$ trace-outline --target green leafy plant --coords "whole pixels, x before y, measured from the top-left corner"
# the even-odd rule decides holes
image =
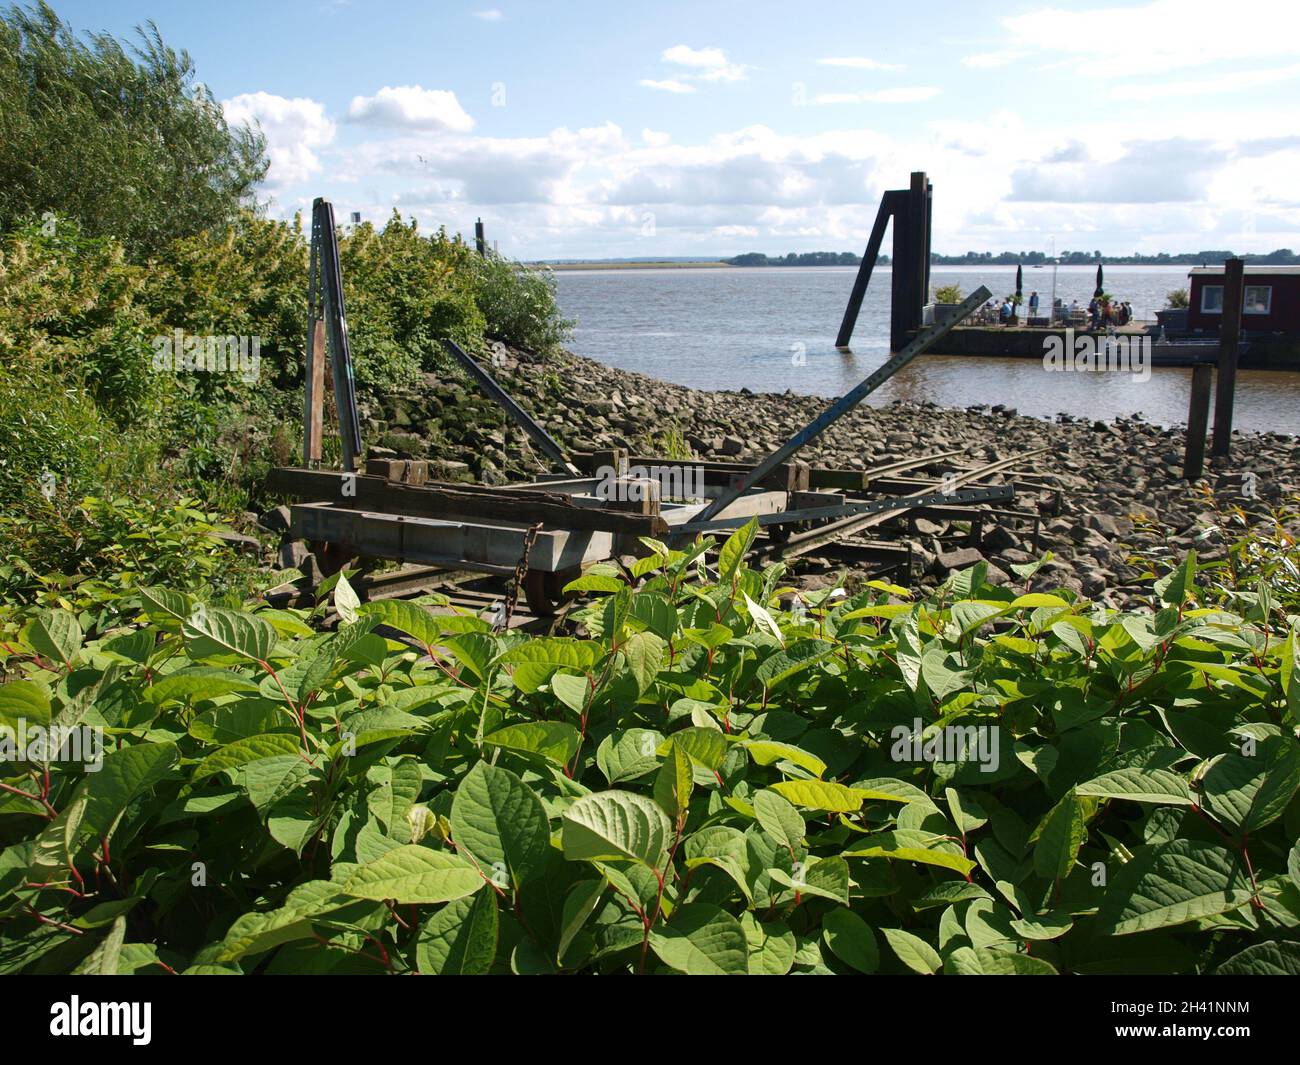
[[[939,304],[959,304],[964,296],[960,284],[952,284],[943,286],[937,287],[934,296],[934,301]]]
[[[441,601],[361,603],[344,576],[326,584],[340,627],[320,632],[317,610],[227,609],[163,588],[140,591],[137,619],[91,636],[69,611],[36,611],[6,643],[0,722],[88,725],[107,739],[97,773],[74,762],[11,761],[0,784],[0,969],[7,972],[374,973],[1293,973],[1300,959],[1299,636],[1294,618],[1271,606],[1248,617],[1206,602],[1195,555],[1159,576],[1157,610],[1122,613],[1074,597],[988,585],[983,564],[956,574],[924,600],[877,580],[852,597],[837,586],[793,597],[780,567],[747,567],[753,524],[731,535],[708,566],[710,541],[679,551],[650,539],[631,569],[601,563],[569,585],[597,597],[580,611],[580,637],[505,634]]]
[[[1189,297],[1187,289],[1181,289],[1170,290],[1166,295],[1166,306],[1171,309],[1186,309],[1189,305]]]
[[[490,335],[544,356],[552,354],[559,349],[571,334],[574,322],[560,316],[556,295],[554,275],[548,270],[516,263],[496,255],[478,258],[477,269],[476,298]]]

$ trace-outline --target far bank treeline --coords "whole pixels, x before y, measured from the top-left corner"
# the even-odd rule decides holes
[[[27,601],[37,590],[68,583],[58,576],[168,565],[184,584],[213,579],[219,567],[200,564],[207,510],[227,519],[254,504],[265,470],[294,456],[299,438],[309,244],[300,218],[274,221],[256,199],[269,165],[259,129],[231,128],[185,52],[169,48],[150,24],[134,45],[101,35],[79,37],[45,4],[0,12],[0,601]],[[485,334],[546,354],[565,340],[569,324],[558,315],[551,276],[495,257],[484,258],[442,228],[429,235],[395,214],[380,228],[365,222],[342,233],[340,246],[355,372],[362,392],[398,389],[423,371],[446,369],[439,341],[450,337],[471,351],[483,351]],[[172,372],[155,357],[159,338],[177,336],[257,341],[258,373]],[[175,538],[176,558],[131,558],[136,533],[159,545]]]
[[[1105,255],[1096,250],[1091,252],[1081,251],[1063,251],[1054,257],[1041,251],[968,252],[958,255],[931,254],[931,265],[950,266],[987,266],[1048,265],[1055,260],[1061,265],[1133,265],[1156,266],[1191,265],[1219,265],[1236,254],[1230,250],[1208,250],[1192,253],[1159,253],[1148,255],[1137,253],[1125,256]],[[756,251],[720,260],[728,265],[745,267],[764,266],[853,266],[861,264],[861,256],[851,252],[820,251],[771,256]],[[1300,254],[1283,247],[1268,253],[1243,253],[1240,258],[1253,265],[1300,265]],[[891,257],[882,253],[876,262],[888,266]]]

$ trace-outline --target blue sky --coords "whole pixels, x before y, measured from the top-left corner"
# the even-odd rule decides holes
[[[342,218],[353,210],[380,222],[395,208],[427,225],[468,232],[480,215],[504,253],[523,258],[733,254],[750,250],[862,249],[882,189],[905,186],[910,170],[925,169],[936,187],[935,250],[1102,249],[1109,252],[1300,247],[1300,23],[1291,0],[1258,0],[1226,20],[1222,0],[1148,0],[1136,3],[848,3],[706,2],[633,3],[548,0],[471,4],[406,0],[230,0],[220,3],[54,0],[53,7],[78,30],[105,30],[122,36],[152,18],[169,44],[187,49],[232,122],[261,122],[273,162],[262,198],[282,217],[328,195]]]

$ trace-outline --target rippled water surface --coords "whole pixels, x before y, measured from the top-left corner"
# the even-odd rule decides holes
[[[857,268],[685,268],[563,271],[556,274],[561,307],[579,323],[571,347],[583,355],[623,368],[698,388],[841,395],[888,357],[888,267],[875,272],[855,331],[852,354],[836,351],[833,343]],[[1003,403],[1029,415],[1049,418],[1060,412],[1103,419],[1140,412],[1158,425],[1186,422],[1190,369],[1154,368],[1145,382],[1126,374],[1048,373],[1037,360],[925,355],[913,362],[866,401],[882,407],[897,399],[932,402],[947,407]],[[1243,371],[1239,372],[1235,426],[1300,434],[1300,373]],[[1117,298],[1131,302],[1139,318],[1152,318],[1170,289],[1187,287],[1187,268],[1105,267],[1105,288]],[[967,294],[982,283],[1000,298],[1014,291],[1014,268],[934,268],[931,285],[959,284]],[[1056,295],[1086,304],[1095,286],[1095,267],[1062,267],[1056,271]],[[1049,268],[1024,270],[1024,294],[1037,289],[1044,309],[1050,304],[1054,272]]]

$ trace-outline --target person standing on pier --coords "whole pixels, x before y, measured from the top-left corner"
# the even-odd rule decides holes
[[[1029,314],[1030,318],[1035,318],[1038,316],[1039,304],[1039,297],[1037,291],[1032,291],[1029,300]]]

